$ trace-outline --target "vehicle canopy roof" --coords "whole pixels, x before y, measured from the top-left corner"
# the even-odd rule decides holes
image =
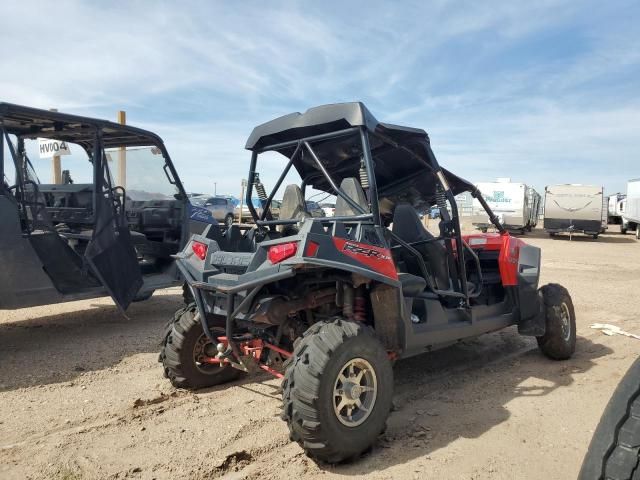
[[[409,203],[419,209],[435,204],[437,179],[435,173],[441,169],[431,149],[428,135],[425,130],[379,122],[361,102],[324,105],[312,108],[303,113],[291,113],[255,127],[246,143],[247,149],[258,153],[273,150],[290,158],[296,149],[296,142],[310,137],[353,129],[353,134],[310,142],[318,157],[337,184],[347,177],[358,177],[361,164],[362,144],[357,129],[362,128],[369,132],[369,141],[373,160],[381,214],[390,214],[397,203]],[[302,154],[295,159],[294,165],[304,182],[317,190],[332,192],[331,186],[308,153],[302,149]],[[442,168],[454,195],[475,189],[474,185]]]
[[[25,138],[35,138],[39,137],[79,144],[88,151],[94,143],[96,129],[101,129],[105,148],[109,148],[125,146],[138,146],[161,145],[162,141],[160,137],[149,131],[104,120],[39,109],[7,103],[0,102],[0,125],[10,134]]]

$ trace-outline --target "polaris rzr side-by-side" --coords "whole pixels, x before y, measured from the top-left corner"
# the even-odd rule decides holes
[[[564,288],[553,283],[539,289],[540,250],[508,234],[473,185],[439,166],[425,131],[378,122],[362,103],[347,103],[322,106],[278,118],[255,128],[245,145],[252,153],[246,197],[256,225],[248,229],[235,225],[223,235],[214,226],[191,238],[176,260],[192,291],[196,303],[177,312],[165,338],[161,358],[167,376],[175,386],[197,388],[219,384],[251,372],[266,371],[282,379],[283,417],[292,436],[311,457],[332,463],[351,459],[368,449],[383,430],[392,405],[393,383],[393,362],[513,325],[524,335],[536,336],[542,352],[553,359],[568,359],[575,350],[575,316],[571,298]],[[499,233],[462,235],[455,196],[468,190],[484,207]],[[260,154],[282,154],[283,169],[259,216],[251,202]],[[333,217],[313,217],[305,210],[305,190],[323,191],[337,198]],[[291,172],[299,173],[300,183],[285,187],[278,220],[270,218],[269,205]],[[423,225],[418,215],[436,205],[440,213],[439,234],[435,237]]]
[[[161,138],[148,131],[107,121],[4,103],[0,104],[0,309],[13,309],[109,295],[123,311],[131,302],[148,298],[157,289],[183,282],[171,256],[180,250],[192,233],[201,233],[207,225],[217,224],[206,209],[190,205],[181,183]],[[39,145],[51,145],[51,141],[63,142],[70,153],[63,161],[66,167],[71,166],[72,176],[68,172],[61,183],[41,184],[36,173],[45,161],[48,172],[51,159],[29,159],[39,156]],[[126,185],[115,183],[111,171],[121,158],[119,167],[125,170]]]

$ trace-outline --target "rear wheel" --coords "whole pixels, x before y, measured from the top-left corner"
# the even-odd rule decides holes
[[[640,226],[637,226],[635,232],[635,238],[638,240],[640,240]]]
[[[191,305],[181,310],[179,317],[173,324],[171,331],[167,337],[161,358],[165,369],[165,373],[175,387],[197,389],[216,385],[231,381],[239,377],[242,372],[228,365],[222,366],[202,362],[204,357],[214,357],[217,352],[216,347],[205,334],[201,324],[199,314],[195,305]],[[220,330],[221,335],[225,334]],[[216,331],[215,327],[211,330]]]
[[[599,235],[597,234],[593,234],[592,237],[594,240],[597,240]]]
[[[604,478],[615,480],[626,480],[639,478],[640,472],[640,381],[640,360],[636,360],[618,385],[605,410],[592,439],[580,472],[579,480],[587,480]]]
[[[283,381],[283,418],[289,426],[291,439],[298,442],[311,457],[331,463],[336,463],[356,457],[368,449],[384,429],[391,406],[393,386],[393,375],[391,365],[386,352],[369,327],[356,322],[336,319],[314,324],[297,344]]]
[[[537,337],[537,341],[540,349],[547,357],[557,360],[562,360],[569,359],[575,351],[576,337],[576,332],[575,313],[571,298],[567,290],[559,284],[549,284],[544,286],[540,290],[544,307],[546,328],[543,336]]]

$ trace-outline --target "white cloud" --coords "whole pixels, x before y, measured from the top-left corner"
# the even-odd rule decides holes
[[[436,155],[468,176],[528,176],[541,184],[576,170],[571,161],[585,166],[584,177],[621,185],[625,177],[638,176],[631,159],[637,157],[638,102],[616,97],[616,81],[640,66],[640,37],[632,18],[633,1],[609,10],[599,2],[455,2],[447,1],[396,3],[309,3],[141,2],[101,3],[64,0],[56,2],[24,1],[5,4],[0,24],[1,100],[112,118],[115,109],[131,110],[130,121],[161,133],[187,186],[195,190],[210,190],[209,182],[218,181],[218,190],[233,193],[248,167],[249,154],[242,148],[252,126],[282,114],[327,102],[364,100],[379,119],[423,127],[432,134]],[[552,56],[553,45],[545,45],[547,56],[530,48],[540,62],[505,61],[512,45],[527,45],[550,31],[566,31],[579,30],[584,47],[560,61]],[[541,165],[557,166],[556,171],[545,170]],[[637,88],[626,86],[637,96]]]

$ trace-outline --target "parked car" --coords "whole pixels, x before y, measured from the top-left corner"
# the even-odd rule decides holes
[[[193,205],[206,208],[218,222],[223,222],[228,226],[232,225],[234,218],[234,206],[233,199],[229,197],[204,195],[190,197],[190,201]]]
[[[252,215],[246,203],[243,200],[242,205],[242,214],[240,217],[240,203],[237,204],[234,209],[234,216],[238,219],[240,223],[245,222],[253,223]],[[262,215],[263,208],[262,205],[262,201],[258,198],[252,198],[252,203],[258,215]]]
[[[325,216],[328,217],[333,217],[335,212],[335,203],[321,203],[320,206],[324,212]]]
[[[325,217],[326,215],[323,209],[317,202],[308,200],[305,203],[307,212],[313,217]]]

